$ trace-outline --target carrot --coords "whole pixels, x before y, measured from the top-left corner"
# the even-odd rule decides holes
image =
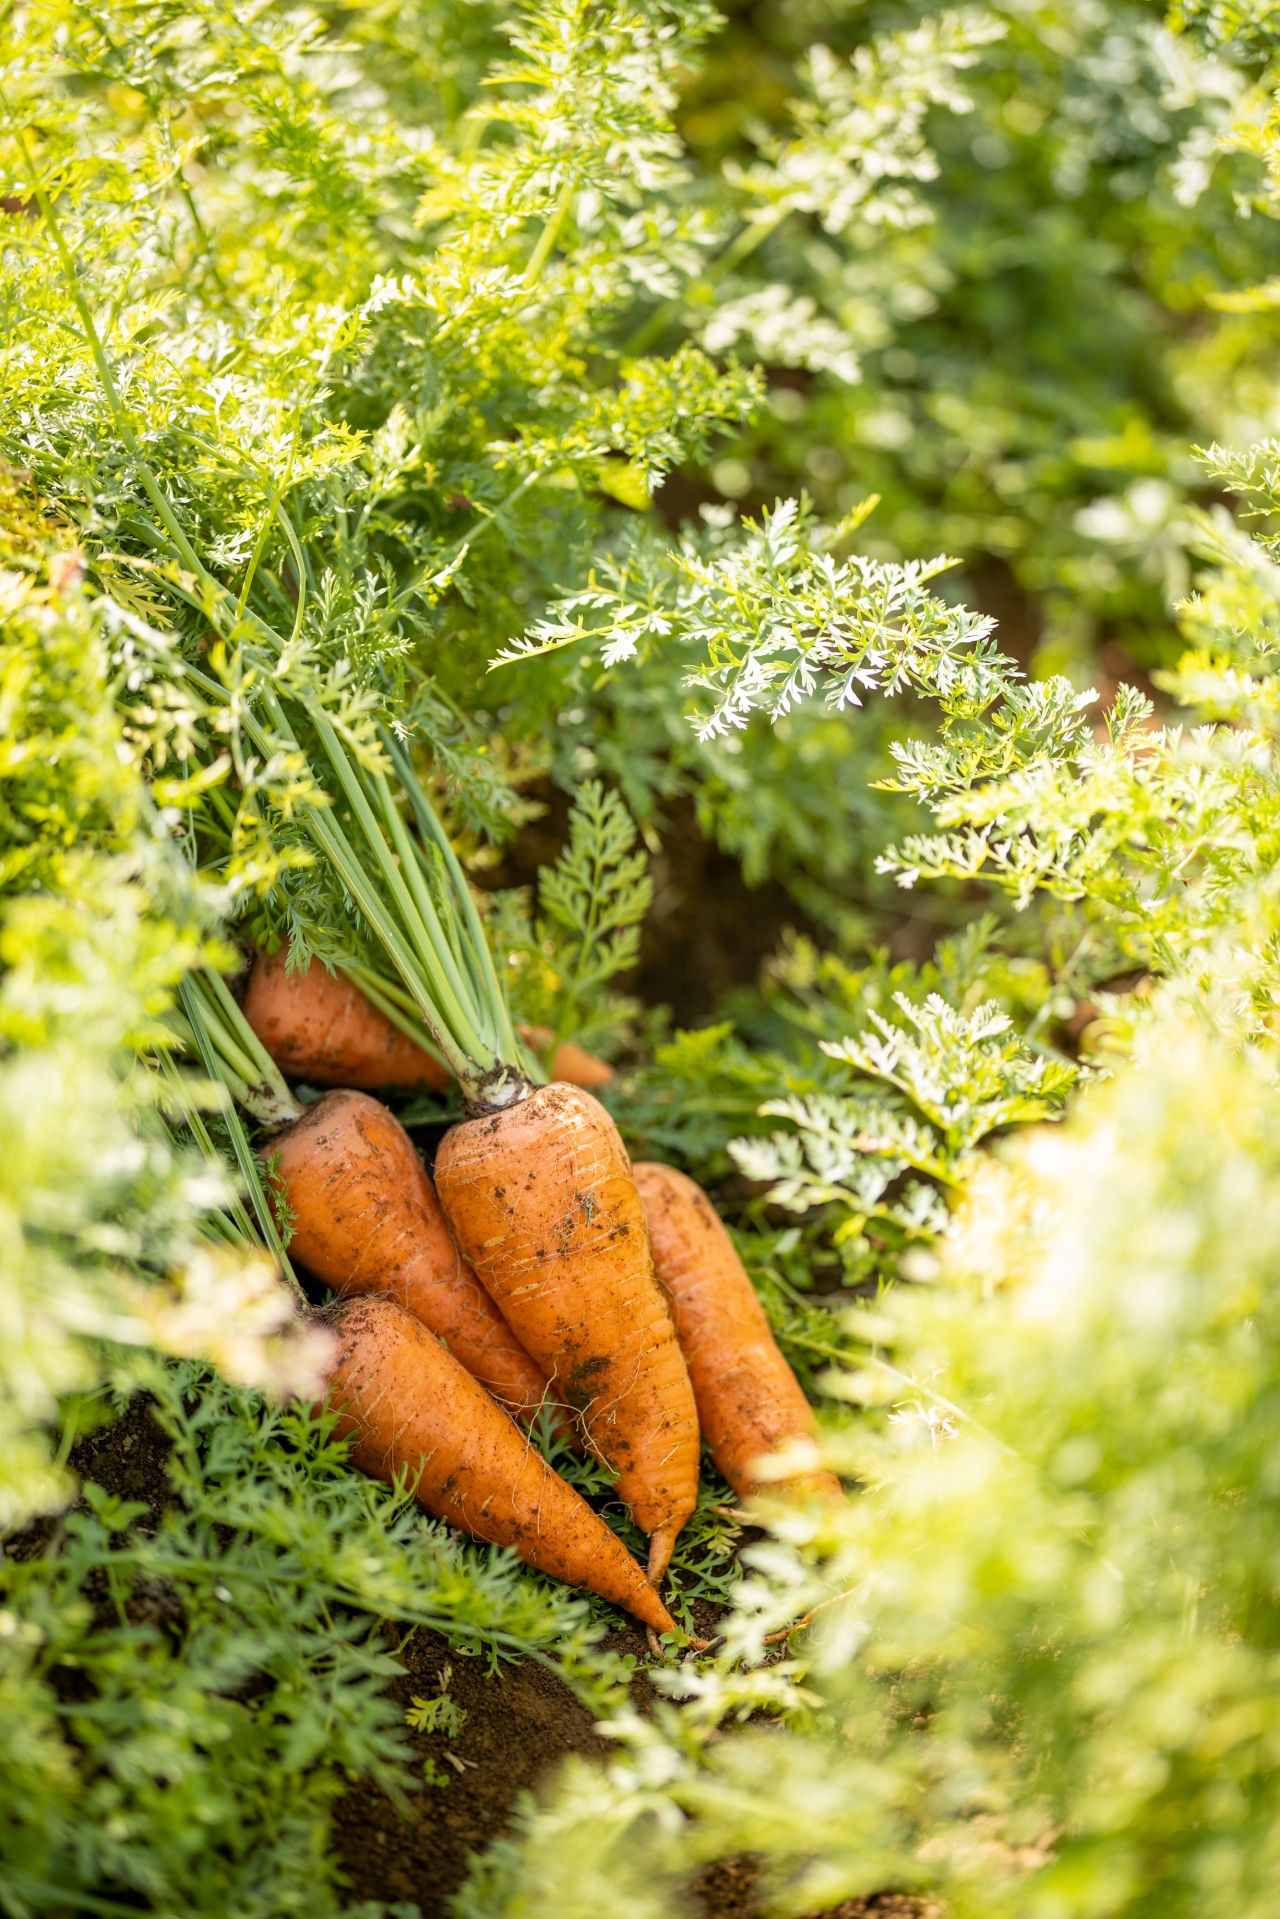
[[[441,1063],[405,1035],[346,977],[333,974],[316,958],[305,968],[288,973],[285,947],[272,955],[259,953],[252,968],[243,1006],[248,1023],[279,1067],[293,1077],[319,1085],[337,1085],[372,1090],[423,1084],[436,1091],[448,1084],[449,1075]]]
[[[296,1223],[289,1251],[306,1269],[342,1295],[377,1293],[394,1297],[443,1340],[460,1363],[512,1414],[530,1420],[551,1397],[547,1379],[523,1347],[454,1245],[430,1180],[400,1122],[378,1101],[359,1091],[340,1090],[327,1093],[296,1123],[261,1149],[263,1158],[276,1156],[284,1197]]]
[[[551,1080],[575,1085],[587,1091],[593,1091],[611,1083],[615,1076],[614,1069],[574,1041],[566,1040],[557,1047],[551,1062]]]
[[[370,1091],[424,1084],[437,1092],[449,1084],[450,1074],[436,1058],[398,1029],[348,977],[331,974],[322,962],[313,959],[307,968],[287,972],[286,948],[273,955],[258,954],[251,972],[243,1006],[248,1022],[277,1065],[292,1076],[317,1085],[343,1085]],[[615,1069],[570,1039],[556,1047],[551,1064],[551,1078],[592,1090],[611,1083]],[[554,1037],[549,1028],[522,1027],[519,1034],[538,1051],[544,1051]]]
[[[440,1200],[460,1247],[523,1344],[549,1375],[555,1394],[578,1414],[591,1451],[619,1473],[618,1492],[650,1539],[649,1574],[655,1585],[667,1567],[676,1536],[696,1504],[699,1445],[695,1400],[667,1306],[654,1276],[642,1210],[628,1156],[610,1116],[588,1092],[555,1083],[451,1129],[438,1149],[435,1171]]]
[[[641,1162],[633,1170],[644,1209],[657,1277],[668,1298],[693,1385],[702,1432],[720,1472],[741,1497],[763,1489],[754,1466],[792,1439],[811,1439],[816,1431],[815,1415],[774,1338],[767,1319],[731,1239],[704,1192],[690,1177],[665,1164]],[[815,1470],[783,1482],[790,1491],[839,1494],[839,1480],[829,1472]]]
[[[576,1085],[592,1092],[612,1082],[615,1076],[614,1069],[574,1041],[566,1039],[557,1046],[551,1059],[550,1080]],[[522,1026],[518,1029],[522,1039],[543,1056],[554,1040],[552,1029],[540,1026]]]
[[[406,1470],[416,1499],[426,1510],[477,1539],[512,1548],[529,1563],[557,1579],[598,1594],[634,1614],[652,1630],[670,1632],[674,1623],[641,1568],[602,1519],[552,1470],[492,1399],[418,1318],[392,1299],[373,1297],[343,1303],[332,1316],[341,1351],[329,1384],[328,1403],[341,1409],[338,1433],[352,1438],[351,1459],[361,1469],[388,1482]]]
[[[310,701],[306,715],[343,797],[342,807],[305,806],[302,817],[317,849],[358,908],[397,1006],[407,1002],[457,1082],[471,1118],[444,1137],[438,1157],[436,1185],[459,1247],[533,1359],[548,1371],[556,1395],[578,1412],[589,1443],[619,1473],[619,1491],[650,1538],[649,1571],[655,1581],[665,1571],[678,1531],[697,1501],[698,1435],[693,1393],[665,1303],[653,1274],[641,1208],[627,1156],[609,1117],[590,1094],[563,1084],[534,1088],[476,901],[446,830],[390,727],[378,729],[389,772],[353,757],[319,706]],[[275,738],[291,748],[298,743],[279,699],[270,709]]]

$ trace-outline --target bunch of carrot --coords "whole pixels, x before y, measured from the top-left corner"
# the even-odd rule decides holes
[[[440,1061],[405,1038],[353,983],[315,962],[290,974],[282,956],[257,958],[243,1009],[254,1035],[283,1070],[317,1084],[337,1084],[262,1149],[293,1223],[292,1257],[340,1296],[328,1313],[340,1341],[330,1392],[360,1467],[387,1480],[406,1472],[422,1505],[477,1538],[513,1547],[534,1566],[628,1608],[654,1633],[674,1629],[658,1591],[680,1529],[696,1505],[700,1432],[727,1481],[744,1497],[757,1489],[757,1462],[815,1431],[812,1412],[777,1345],[728,1234],[696,1183],[669,1166],[631,1164],[610,1115],[571,1075],[602,1082],[610,1070],[578,1049],[555,1056],[560,1078],[538,1088],[519,1080],[504,1104],[484,1104],[444,1136],[431,1179],[401,1125],[369,1089],[445,1082]],[[645,1570],[597,1514],[543,1459],[520,1428],[543,1412],[617,1474],[617,1492],[651,1542]],[[798,1492],[836,1493],[834,1476],[814,1471],[787,1482]]]

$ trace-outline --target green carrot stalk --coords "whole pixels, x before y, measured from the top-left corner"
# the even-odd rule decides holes
[[[184,980],[183,1003],[188,1028],[199,1044],[187,1002],[199,1009],[200,1035],[218,1058],[220,1076],[232,1091],[235,1101],[266,1127],[278,1128],[297,1119],[301,1111],[280,1072],[253,1031],[220,975],[210,967]]]
[[[281,1237],[262,1179],[262,1167],[251,1145],[235,1104],[229,1103],[222,1116],[227,1129],[237,1167],[244,1185],[261,1238],[276,1260],[287,1280],[301,1296],[301,1291]],[[210,1078],[228,1087],[234,1103],[234,1091],[229,1084],[225,1064],[207,1029],[207,1001],[188,978],[179,983],[179,997],[203,1067]],[[302,1109],[293,1105],[293,1117],[299,1117]]]

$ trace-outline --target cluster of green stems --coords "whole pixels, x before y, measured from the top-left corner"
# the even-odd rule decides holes
[[[238,597],[208,570],[139,445],[80,281],[77,265],[25,136],[18,136],[34,195],[84,332],[116,430],[160,524],[131,521],[158,556],[175,564],[156,573],[169,592],[200,614],[255,678],[259,711],[237,701],[236,723],[265,763],[283,749],[310,767],[309,795],[296,808],[315,855],[328,864],[381,956],[380,967],[351,962],[340,969],[397,1028],[448,1066],[472,1110],[492,1110],[522,1098],[541,1073],[517,1035],[479,913],[454,849],[402,746],[386,723],[378,724],[375,750],[351,751],[313,691],[289,685],[279,668],[302,636],[310,568],[284,501],[289,482],[264,479],[268,498],[263,524]],[[293,1278],[257,1160],[237,1107],[270,1130],[298,1119],[301,1109],[220,973],[207,967],[182,981],[172,1025],[185,1046],[229,1096],[223,1119],[254,1218],[238,1202],[217,1221],[231,1240],[262,1239]],[[250,594],[271,526],[281,528],[294,558],[298,589],[287,639],[250,604]],[[178,669],[209,704],[229,708],[233,695],[219,679],[186,662]],[[287,708],[292,705],[318,745],[318,753],[305,752]],[[213,1155],[206,1127],[187,1102],[186,1115],[198,1141]]]

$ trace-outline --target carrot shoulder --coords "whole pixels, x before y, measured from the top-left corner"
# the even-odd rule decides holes
[[[323,963],[313,958],[308,967],[288,973],[285,947],[272,954],[259,953],[251,971],[243,1007],[247,1021],[283,1072],[318,1085],[337,1085],[368,1090],[424,1084],[437,1091],[448,1083],[449,1074],[439,1061],[412,1042],[345,977],[330,973]]]
[[[369,1298],[343,1303],[334,1317],[341,1352],[329,1386],[329,1403],[341,1411],[338,1432],[352,1439],[351,1458],[362,1470],[390,1482],[403,1471],[417,1500],[426,1510],[479,1540],[514,1548],[525,1561],[565,1583],[600,1594],[660,1632],[672,1631],[674,1623],[640,1567],[609,1527],[553,1470],[493,1400],[417,1317],[391,1299]]]
[[[660,1578],[680,1528],[696,1504],[699,1446],[694,1396],[665,1299],[655,1279],[640,1200],[625,1149],[610,1116],[590,1094],[569,1085],[552,1084],[505,1108],[452,1128],[440,1145],[435,1170],[440,1199],[460,1247],[523,1344],[548,1374],[556,1397],[573,1407],[595,1454],[619,1472],[618,1492],[650,1539],[649,1576]]]
[[[684,1173],[663,1164],[640,1162],[633,1169],[645,1213],[657,1276],[669,1299],[693,1385],[702,1432],[721,1473],[742,1497],[762,1489],[754,1465],[790,1440],[814,1437],[816,1418],[778,1344],[732,1241],[703,1190]],[[840,1482],[829,1472],[814,1470],[784,1482],[791,1490],[838,1494]]]
[[[445,1342],[458,1361],[512,1413],[530,1419],[551,1396],[546,1380],[460,1254],[448,1230],[434,1188],[402,1126],[386,1108],[367,1094],[344,1089],[328,1093],[262,1152],[275,1158],[285,1197],[296,1222],[290,1250],[305,1268],[340,1294],[380,1293],[397,1299]]]

